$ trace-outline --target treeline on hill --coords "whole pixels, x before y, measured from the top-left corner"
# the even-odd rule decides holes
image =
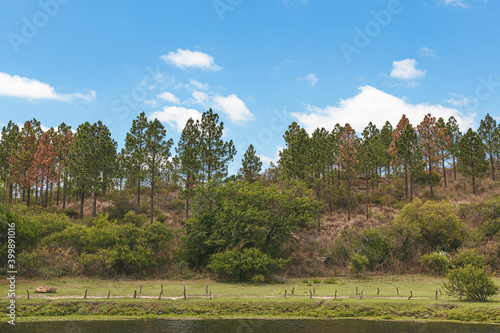
[[[190,276],[194,269],[203,271],[207,268],[219,276],[260,282],[283,270],[296,275],[336,271],[360,273],[365,270],[400,273],[412,271],[445,274],[450,267],[457,267],[456,258],[475,258],[488,267],[500,269],[500,197],[478,203],[464,200],[470,193],[496,192],[497,188],[495,170],[499,167],[500,126],[487,114],[476,131],[469,129],[463,135],[454,116],[447,120],[428,115],[415,127],[404,115],[395,128],[388,122],[380,129],[371,123],[358,136],[349,124],[337,125],[330,131],[322,128],[310,134],[294,122],[283,135],[286,143],[277,164],[262,172],[262,164],[252,144],[246,151],[238,175],[228,175],[228,166],[236,154],[234,143],[223,139],[223,124],[216,113],[209,109],[199,120],[189,119],[175,148],[164,127],[157,119],[149,121],[143,112],[133,122],[123,149],[119,152],[108,128],[102,122],[81,124],[75,131],[63,123],[56,129],[42,130],[40,122],[33,119],[20,128],[11,121],[2,130],[0,146],[0,195],[4,204],[0,211],[0,255],[7,257],[6,229],[9,223],[16,223],[18,259],[25,275],[49,277],[69,275],[122,276]],[[324,240],[329,214],[341,214],[345,211],[347,216],[333,236]],[[384,206],[402,210],[395,216],[381,214]],[[459,191],[462,204],[454,204],[448,199]],[[312,259],[320,256],[322,266]],[[490,173],[491,181],[483,180]]]

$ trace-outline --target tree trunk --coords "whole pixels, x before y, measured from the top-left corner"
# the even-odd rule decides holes
[[[475,176],[472,177],[472,178],[473,194],[475,195],[477,194],[476,191]]]
[[[405,162],[405,199],[408,199],[408,191],[409,193],[408,188],[408,168]]]
[[[456,162],[454,154],[453,156],[453,165],[454,177],[455,181],[457,179],[456,174]]]
[[[413,177],[410,173],[410,201],[413,201]]]
[[[154,207],[154,186],[155,180],[154,182],[155,173],[155,169],[154,171],[155,166],[153,162],[153,166],[151,172],[152,177],[151,178],[151,183],[150,206],[150,224],[153,224],[154,212],[153,213]],[[153,160],[155,157],[156,156],[153,156]]]
[[[493,154],[491,154],[490,157],[491,168],[492,180],[495,181],[495,170],[494,163]]]
[[[434,196],[433,192],[432,177],[432,169],[431,162],[429,162],[429,178],[430,190],[430,194],[431,200]]]
[[[97,190],[94,190],[93,199],[92,216],[95,217],[96,215],[96,204],[97,200],[98,192]]]
[[[65,176],[63,187],[63,209],[65,208],[66,204],[66,200],[67,184],[67,177],[68,179],[67,174],[65,170],[65,173],[64,178]]]
[[[9,204],[12,205],[13,201],[13,185],[11,182],[9,185]]]
[[[137,207],[140,208],[140,186],[141,188],[140,180],[138,180],[137,183]]]
[[[447,176],[446,174],[445,161],[443,157],[442,161],[442,165],[443,173],[445,188],[447,188]]]
[[[80,219],[83,219],[84,200],[84,189],[83,186],[80,194],[81,205],[80,203]]]
[[[56,206],[59,206],[60,196],[60,178],[59,176],[57,184],[56,199]]]
[[[348,196],[348,221],[352,220],[351,219],[351,213],[350,196],[350,175],[348,170],[347,174]]]
[[[46,182],[46,186],[45,201],[45,208],[47,208],[48,202],[48,195],[47,186],[49,186]]]
[[[27,207],[30,207],[30,197],[31,187],[29,186],[27,186],[27,192],[26,190],[27,194],[26,192],[27,196],[26,200],[27,204]]]
[[[368,207],[368,201],[369,189],[368,174],[366,174],[366,180],[367,178],[366,183],[366,218],[367,220],[369,216]]]

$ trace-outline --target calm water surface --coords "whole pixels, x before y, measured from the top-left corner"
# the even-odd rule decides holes
[[[312,332],[319,333],[333,332],[338,333],[388,333],[395,332],[402,333],[409,332],[472,333],[483,333],[500,332],[500,325],[484,325],[449,323],[425,323],[377,321],[349,320],[149,320],[135,321],[115,321],[105,322],[101,321],[85,322],[52,322],[30,323],[19,323],[14,327],[5,323],[0,323],[0,332],[12,332],[29,333],[33,332],[48,333],[84,333],[88,332],[105,333],[176,332],[226,332],[249,333],[265,332],[292,333]]]

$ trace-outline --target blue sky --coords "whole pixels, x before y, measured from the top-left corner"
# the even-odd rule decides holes
[[[83,122],[102,120],[109,126],[115,139],[121,146],[134,118],[142,111],[162,121],[175,143],[188,117],[198,117],[211,106],[225,123],[225,137],[234,141],[239,152],[230,170],[235,172],[248,145],[252,142],[265,163],[276,159],[278,150],[284,146],[283,135],[290,122],[297,121],[310,132],[319,126],[331,130],[336,123],[350,123],[359,133],[371,120],[380,127],[388,119],[394,126],[404,112],[416,126],[427,112],[445,118],[454,115],[465,130],[476,125],[488,113],[500,120],[500,2],[491,0],[362,1],[358,0],[280,0],[138,1],[54,0],[26,1],[0,1],[0,124],[4,125],[10,120],[20,123],[35,117],[46,127],[58,126],[63,121],[75,128]]]

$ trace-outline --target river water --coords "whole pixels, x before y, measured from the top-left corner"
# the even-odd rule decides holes
[[[308,332],[323,333],[329,332],[340,333],[390,333],[394,332],[401,333],[439,332],[444,333],[483,333],[500,332],[500,325],[489,325],[433,322],[429,323],[413,322],[372,321],[356,320],[274,320],[215,320],[142,320],[118,321],[59,322],[17,323],[15,327],[4,323],[0,323],[0,332],[39,333],[85,333],[89,332],[104,333],[147,333],[166,332],[170,333],[207,332],[220,332],[255,333],[259,332],[298,333]]]

